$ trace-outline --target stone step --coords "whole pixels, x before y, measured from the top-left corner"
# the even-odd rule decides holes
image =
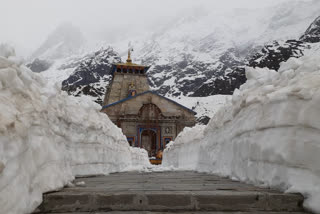
[[[303,212],[267,212],[261,211],[263,212],[258,211],[246,212],[229,212],[201,211],[180,212],[164,212],[144,211],[111,211],[109,212],[82,212],[62,213],[49,213],[52,214],[178,214],[176,213],[181,214],[281,214],[306,214]],[[45,213],[39,213],[42,214],[47,214]]]
[[[152,211],[182,211],[186,210],[231,211],[303,211],[301,205],[303,200],[302,196],[294,194],[260,193],[245,192],[223,191],[209,192],[199,191],[189,192],[177,191],[173,192],[160,191],[158,192],[132,192],[128,193],[124,192],[115,193],[111,194],[98,192],[94,193],[68,192],[60,192],[48,194],[44,196],[44,201],[38,209],[42,212],[72,212],[79,211],[83,212],[106,211],[118,210],[125,211],[130,211],[134,210],[141,211],[145,210]]]
[[[43,202],[38,208],[35,213],[74,213],[78,212],[83,213],[97,213],[102,214],[103,212],[120,213],[155,213],[160,212],[202,213],[222,213],[268,213],[305,212],[302,206],[304,198],[299,194],[286,194],[269,189],[259,188],[211,175],[198,173],[184,172],[171,173],[119,173],[108,176],[104,176],[85,178],[80,178],[76,181],[85,181],[85,186],[66,188],[59,192],[55,192],[44,194]],[[151,212],[142,212],[144,211],[153,211]]]

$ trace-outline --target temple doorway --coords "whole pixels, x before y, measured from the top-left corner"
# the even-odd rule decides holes
[[[156,155],[156,143],[157,139],[156,132],[152,130],[144,130],[141,134],[141,144],[143,149],[147,150],[149,158],[150,157],[155,157]]]

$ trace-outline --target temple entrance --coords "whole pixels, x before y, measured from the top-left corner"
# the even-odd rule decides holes
[[[157,139],[156,132],[152,130],[144,130],[141,134],[141,144],[143,149],[147,150],[149,158],[150,157],[155,157],[156,155],[156,143]]]

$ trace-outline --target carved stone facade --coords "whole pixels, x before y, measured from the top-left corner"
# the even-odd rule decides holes
[[[149,87],[146,74],[149,67],[131,63],[130,54],[126,63],[113,65],[113,81],[107,91],[104,101],[104,105],[101,111],[107,114],[112,121],[120,128],[126,136],[130,145],[132,146],[144,148],[147,150],[150,157],[156,156],[157,152],[161,150],[182,131],[184,127],[190,127],[195,125],[195,112],[169,99],[159,95],[154,92],[149,91]]]
[[[107,106],[102,109],[117,126],[121,128],[123,132],[127,137],[129,143],[133,146],[145,148],[149,153],[150,156],[154,156],[158,150],[161,150],[182,131],[184,127],[189,127],[194,126],[195,122],[194,112],[182,106],[151,91],[142,93],[111,105]],[[143,132],[148,130],[152,131],[155,135]],[[152,150],[148,147],[154,148]],[[149,144],[149,147],[145,146]]]

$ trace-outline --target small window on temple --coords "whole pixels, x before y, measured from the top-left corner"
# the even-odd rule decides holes
[[[144,74],[144,71],[142,70],[141,69],[140,74]]]
[[[121,68],[117,68],[117,72],[121,73],[119,72],[121,72]]]
[[[128,73],[133,73],[132,69],[130,69],[132,68],[128,69]]]
[[[136,90],[129,90],[128,95],[128,97],[131,97],[136,95]]]
[[[127,73],[127,69],[125,67],[123,70],[123,73]]]

